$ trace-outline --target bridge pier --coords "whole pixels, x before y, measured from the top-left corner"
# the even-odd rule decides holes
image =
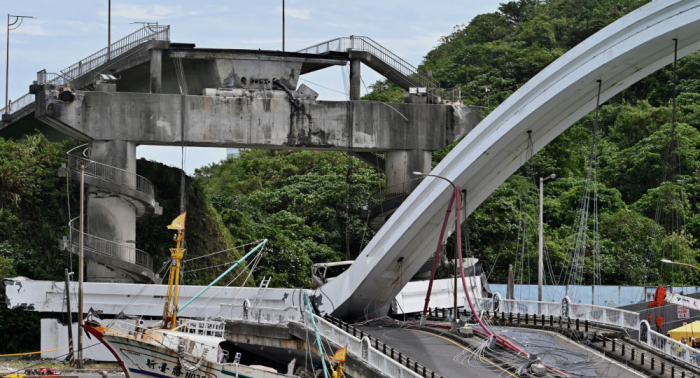
[[[415,176],[412,172],[430,173],[431,169],[432,156],[431,151],[419,150],[393,150],[386,152],[385,174],[386,180],[386,192],[388,196],[408,194],[420,183],[419,177]]]
[[[136,220],[137,214],[135,207],[128,201],[116,193],[96,186],[90,185],[87,190],[86,232],[97,237],[131,247],[114,250],[114,255],[122,260],[135,261]],[[94,140],[89,143],[89,156],[90,160],[125,170],[123,171],[114,171],[117,175],[121,174],[125,176],[121,178],[113,177],[117,180],[132,181],[136,178],[136,145],[132,142],[117,140],[104,141]],[[132,276],[122,271],[93,260],[88,260],[87,267],[87,280],[93,282],[115,282],[128,283],[137,282]]]
[[[359,101],[361,98],[361,62],[359,58],[350,59],[350,101]]]

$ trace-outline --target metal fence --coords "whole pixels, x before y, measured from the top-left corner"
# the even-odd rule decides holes
[[[50,73],[45,70],[37,72],[37,84],[45,84],[66,85],[71,79],[63,74],[57,73]]]
[[[338,38],[317,44],[298,51],[301,53],[312,53],[319,54],[334,51],[338,52],[355,51],[365,51],[376,57],[388,65],[394,70],[409,78],[418,87],[438,88],[439,84],[431,79],[426,75],[422,73],[415,67],[370,38],[365,36],[351,36]]]
[[[372,346],[372,342],[368,339],[364,342],[360,339],[345,331],[319,316],[315,316],[315,320],[318,332],[320,336],[338,347],[348,346],[347,352],[352,355],[357,359],[366,362],[385,376],[394,378],[415,377],[422,377],[423,375],[415,371],[425,371],[423,367],[414,362],[413,369],[403,365],[399,362],[383,353],[378,349]],[[303,321],[294,321],[313,332],[313,327],[308,312],[304,312]],[[403,361],[407,360],[404,356]]]
[[[617,308],[586,304],[571,304],[569,307],[569,317],[574,319],[587,320],[603,324],[611,325],[623,328],[634,329],[638,329],[639,323],[639,313],[623,310]]]
[[[134,264],[153,270],[153,264],[151,256],[147,253],[132,246],[118,243],[89,234],[83,232],[83,237],[84,249],[100,254],[109,256]],[[81,217],[75,217],[69,224],[71,235],[72,245],[69,250],[74,254],[78,254],[80,231],[74,227],[74,222]]]
[[[542,316],[566,317],[573,319],[587,320],[592,322],[624,328],[637,330],[639,326],[639,314],[635,312],[610,307],[586,304],[574,304],[567,298],[561,302],[552,302],[521,300],[516,300],[485,298],[478,300],[476,307],[482,311],[511,313],[514,314],[524,314]]]
[[[436,88],[434,94],[441,98],[442,102],[455,103],[461,102],[461,87],[455,87],[447,89]]]
[[[86,158],[71,153],[85,145],[76,148],[68,152],[67,165],[67,169],[79,172],[83,166],[86,175],[132,188],[144,193],[150,196],[154,196],[154,187],[152,183],[144,177],[128,171],[108,165],[96,162]]]
[[[9,111],[7,114],[12,114],[22,109],[27,106],[32,104],[34,101],[34,95],[29,93],[28,93],[15,100],[10,102],[9,107]],[[7,107],[5,107],[0,110],[0,114],[6,114],[6,111]]]
[[[562,316],[562,304],[559,302],[541,302],[535,301],[513,300],[501,300],[499,312],[518,314],[524,314],[552,316],[559,317],[557,316]]]
[[[694,349],[683,343],[672,339],[664,335],[651,330],[647,322],[642,322],[640,325],[640,334],[639,341],[660,352],[673,358],[676,358],[694,366],[700,367],[700,350]]]

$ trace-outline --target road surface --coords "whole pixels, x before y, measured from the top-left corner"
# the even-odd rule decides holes
[[[485,340],[475,337],[468,340],[474,344],[472,349],[467,348],[449,338],[421,330],[408,328],[397,328],[378,325],[366,325],[357,327],[395,348],[395,350],[425,366],[444,377],[517,377],[515,370],[527,363],[523,358],[517,358],[510,353],[499,348],[480,355],[477,348]],[[506,327],[492,327],[492,329],[515,342],[529,353],[537,354],[547,366],[556,368],[574,377],[623,377],[636,378],[645,376],[597,353],[593,350],[555,333],[546,331]],[[507,362],[512,368],[508,369],[503,362]]]

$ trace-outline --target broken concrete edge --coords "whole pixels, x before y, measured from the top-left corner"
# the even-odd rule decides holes
[[[22,288],[22,283],[28,281],[33,281],[27,277],[21,276],[17,277],[9,278],[3,278],[2,280],[3,288],[7,289],[10,286],[19,286],[16,291],[19,292]],[[18,303],[14,306],[12,305],[10,297],[6,295],[5,300],[7,307],[11,310],[19,308],[23,309],[27,311],[33,311],[35,307],[33,303]]]

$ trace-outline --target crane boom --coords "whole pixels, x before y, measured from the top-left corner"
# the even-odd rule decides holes
[[[656,289],[654,299],[649,305],[649,307],[661,306],[667,303],[670,304],[687,307],[694,310],[700,310],[700,299],[693,298],[676,293],[661,286],[658,286]]]

